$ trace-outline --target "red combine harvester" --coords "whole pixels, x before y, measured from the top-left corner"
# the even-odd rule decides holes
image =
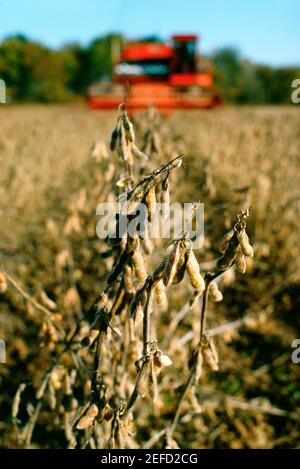
[[[196,51],[197,35],[173,35],[171,44],[156,42],[137,42],[126,45],[121,54],[119,60],[114,67],[114,82],[95,84],[89,88],[87,99],[89,106],[94,109],[116,109],[127,94],[126,109],[133,111],[141,110],[153,106],[166,113],[173,109],[187,109],[210,108],[222,104],[221,96],[213,89],[211,66],[207,61],[200,61]]]

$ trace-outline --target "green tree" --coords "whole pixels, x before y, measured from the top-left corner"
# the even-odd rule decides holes
[[[74,96],[82,94],[84,90],[84,85],[82,85],[82,78],[84,71],[84,64],[82,59],[83,53],[82,47],[78,44],[74,43],[63,46],[58,52],[57,50],[57,55],[62,64],[66,81],[65,80],[65,85],[69,93]]]
[[[0,77],[5,80],[8,94],[11,98],[17,100],[22,99],[25,93],[26,84],[24,80],[25,71],[24,66],[24,53],[26,46],[28,43],[27,39],[21,35],[16,35],[16,36],[8,38],[1,43],[0,48]]]
[[[263,102],[268,103],[272,103],[273,99],[274,76],[274,71],[270,66],[264,65],[256,65],[255,67],[255,71],[257,78],[261,84],[261,85],[263,89],[264,97]]]
[[[242,66],[240,58],[238,51],[232,48],[225,48],[217,51],[213,56],[213,61],[216,68],[215,79],[216,85],[221,89],[224,96],[227,101],[233,102],[237,100],[241,93],[242,79],[241,81],[242,73]]]
[[[237,103],[244,104],[258,104],[264,102],[264,89],[262,84],[256,75],[256,71],[254,66],[249,60],[245,60],[241,62],[241,67],[239,81],[239,94],[237,94],[236,99]]]
[[[23,61],[27,86],[25,99],[31,99],[44,102],[59,101],[65,101],[68,97],[68,93],[66,89],[66,85],[67,77],[65,72],[63,63],[58,54],[45,48],[37,43],[28,43],[25,48]]]
[[[66,85],[67,76],[64,69],[64,64],[57,53],[48,49],[36,42],[31,42],[24,37],[19,35],[4,40],[0,46],[0,75],[6,81],[9,96],[14,100],[34,100],[47,102],[67,100],[68,96]]]
[[[88,77],[90,82],[98,81],[101,79],[111,79],[113,74],[113,63],[118,57],[121,48],[123,44],[123,39],[121,35],[115,34],[111,34],[103,37],[97,38],[90,43],[87,49],[88,61]]]

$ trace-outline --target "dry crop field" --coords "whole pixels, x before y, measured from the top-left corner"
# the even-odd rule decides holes
[[[0,252],[0,338],[6,342],[6,363],[0,364],[0,446],[7,448],[292,448],[300,446],[300,365],[292,362],[292,341],[299,337],[300,277],[299,228],[300,116],[298,107],[230,107],[208,112],[176,112],[167,120],[150,111],[133,117],[133,127],[124,109],[117,112],[92,112],[81,106],[36,106],[2,107],[0,111],[0,219],[1,223]],[[156,202],[204,202],[205,234],[203,248],[194,251],[188,231],[177,239],[148,240],[136,234],[121,238],[98,239],[96,207],[102,202],[112,202],[125,191],[129,197],[127,214],[138,201],[145,202],[151,218]]]

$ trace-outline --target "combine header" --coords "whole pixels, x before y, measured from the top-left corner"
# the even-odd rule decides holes
[[[114,80],[109,83],[94,84],[89,88],[87,97],[89,106],[95,109],[116,109],[123,100],[128,88],[126,103],[127,109],[133,111],[144,109],[150,106],[154,106],[163,112],[168,112],[173,109],[187,109],[210,108],[220,104],[222,100],[213,87],[211,67],[210,62],[199,59],[196,52],[197,35],[173,35],[171,44],[156,42],[136,42],[127,44],[121,54],[119,60],[114,66]]]

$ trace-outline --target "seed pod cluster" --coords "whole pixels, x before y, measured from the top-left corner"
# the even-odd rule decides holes
[[[144,399],[147,394],[147,386],[148,374],[148,370],[146,366],[144,366],[141,371],[140,373],[139,380],[137,384],[137,390],[139,395]]]
[[[163,368],[171,365],[172,361],[169,356],[164,353],[157,347],[156,342],[152,342],[150,347],[149,354],[145,362],[145,356],[136,361],[135,365],[139,376],[137,383],[137,391],[139,395],[143,398],[147,395],[151,398],[154,403],[157,399],[158,395],[158,389],[157,378]]]
[[[65,370],[66,369],[57,367],[53,369],[50,375],[50,380],[55,390],[57,391],[63,388],[63,379],[65,372]]]
[[[76,424],[76,429],[80,430],[84,430],[90,427],[94,422],[99,412],[99,410],[96,404],[94,403],[90,403],[89,405],[82,413]]]
[[[196,370],[195,373],[196,380],[199,381],[202,375],[203,363],[203,357],[202,350],[200,349],[197,356]]]
[[[139,236],[135,233],[133,236],[129,236],[128,234],[127,241],[127,251],[130,253],[128,254],[132,254],[136,251],[139,250],[140,246],[140,240]]]
[[[246,269],[246,261],[245,257],[253,257],[253,249],[249,241],[249,238],[246,232],[246,221],[243,219],[249,215],[249,208],[246,212],[242,211],[237,217],[238,221],[232,230],[225,234],[219,246],[219,250],[223,255],[217,262],[217,269],[225,271],[235,263],[237,270],[242,273],[245,273]]]
[[[123,162],[129,164],[131,167],[133,163],[133,159],[131,149],[131,143],[128,139],[127,133],[123,125],[121,125],[120,130],[120,139],[119,137],[117,148],[118,154],[120,158]]]
[[[125,131],[127,141],[132,143],[135,139],[135,135],[133,125],[130,120],[127,113],[124,107],[123,112],[123,124]]]
[[[134,434],[134,429],[133,418],[132,414],[129,414],[127,418],[123,418],[123,419],[119,418],[118,421],[118,429],[117,440],[120,448],[125,448],[127,438],[133,436]]]
[[[241,249],[244,255],[248,257],[253,257],[253,249],[250,243],[249,242],[249,238],[244,228],[239,233],[238,231],[237,237],[241,247]]]
[[[41,345],[43,346],[47,343],[51,350],[59,340],[59,336],[58,332],[50,319],[43,321],[42,327],[40,331]]]
[[[153,363],[156,373],[158,375],[163,367],[167,367],[172,365],[172,361],[168,355],[164,353],[163,353],[158,347],[153,356]]]
[[[196,291],[201,295],[203,292],[205,288],[205,283],[204,279],[201,274],[199,264],[192,249],[189,249],[188,255],[187,268],[187,273],[188,273],[191,284]]]
[[[141,250],[136,250],[132,255],[131,259],[135,274],[139,282],[142,284],[144,283],[147,277],[146,269],[145,268],[144,259],[140,251]]]
[[[136,157],[141,160],[146,161],[148,160],[148,156],[142,151],[139,149],[137,145],[133,142],[132,141],[131,148],[132,155]]]
[[[138,148],[135,142],[135,134],[133,125],[129,118],[124,105],[120,105],[121,114],[117,121],[117,125],[113,130],[111,136],[110,143],[110,147],[111,151],[117,150],[120,159],[124,162],[125,166],[132,166],[133,162],[133,156],[142,159],[147,160],[147,156]]]
[[[153,283],[154,282],[156,282],[162,279],[163,277],[165,267],[167,259],[168,258],[164,258],[158,265],[154,270],[152,274]]]
[[[186,271],[187,271],[191,284],[195,290],[195,303],[202,294],[205,288],[205,281],[201,274],[199,265],[192,248],[188,246],[190,242],[184,238],[173,241],[168,247],[166,255],[162,262],[155,268],[151,276],[151,281],[153,282],[154,286],[156,300],[158,304],[162,304],[165,298],[164,291],[164,287],[177,284],[181,282]]]
[[[185,273],[187,269],[187,265],[189,257],[189,250],[187,250],[187,242],[183,239],[180,243],[180,252],[179,259],[177,265],[176,273],[173,280],[173,284],[178,284],[183,280]]]
[[[237,270],[241,273],[245,273],[246,271],[246,261],[245,256],[243,253],[241,246],[238,246],[236,253],[235,265],[236,265]]]
[[[130,269],[131,267],[139,283],[142,284],[146,281],[147,277],[143,256],[140,247],[147,253],[151,253],[152,247],[147,237],[143,240],[143,235],[124,233],[118,233],[119,229],[120,218],[116,217],[116,230],[117,236],[112,236],[107,239],[112,248],[112,253],[116,253],[114,266],[106,281],[110,285],[114,284],[120,277],[122,273],[125,286],[126,296],[132,297],[134,293],[134,284]],[[125,201],[122,209],[127,213],[126,217],[134,217],[134,210],[141,201],[144,201],[148,209],[148,217],[149,221],[153,220],[156,209],[156,193],[163,178],[163,190],[168,193],[168,178],[170,170],[178,166],[178,160],[182,157],[177,157],[168,164],[141,179],[139,183],[126,193]],[[187,257],[185,254],[186,249],[182,240],[178,246],[178,254],[180,257],[176,270],[177,260],[168,259],[168,265],[164,273],[158,270],[153,273],[153,282],[158,281],[164,275],[165,279],[164,284],[179,283],[182,279],[186,269]],[[157,301],[165,304],[162,285],[159,285],[155,288]],[[130,127],[127,121],[124,125],[124,131],[130,132]],[[139,305],[136,305],[136,311],[140,317],[141,309]],[[118,124],[119,126],[121,121],[119,118]],[[147,225],[144,232],[147,233]],[[165,270],[166,264],[163,265]]]
[[[168,286],[172,284],[176,274],[179,261],[180,257],[180,243],[181,242],[177,241],[171,246],[170,252],[167,256],[163,275],[163,282],[165,286]]]
[[[226,270],[233,265],[234,261],[235,261],[236,251],[239,244],[237,237],[237,234],[234,230],[233,233],[230,237],[230,231],[228,234],[227,240],[221,244],[221,248],[225,251],[222,257],[218,259],[217,264],[217,268],[220,270]]]
[[[149,189],[145,197],[145,204],[147,208],[148,214],[148,219],[150,222],[154,219],[156,211],[156,192],[155,185],[152,185]]]
[[[205,339],[201,348],[203,355],[204,362],[208,365],[210,369],[214,371],[218,371],[219,369],[219,360],[218,353],[216,348],[212,337],[210,336],[205,336]]]
[[[166,305],[167,301],[166,294],[166,290],[164,284],[162,280],[157,281],[154,286],[155,299],[158,305]]]
[[[222,301],[223,299],[223,295],[221,291],[219,289],[218,285],[216,281],[212,281],[209,286],[209,294],[212,301],[216,303]]]
[[[132,297],[134,296],[135,290],[134,284],[133,281],[133,270],[131,264],[127,263],[125,266],[124,271],[124,285],[128,295],[129,295]]]
[[[234,230],[233,229],[231,230],[225,234],[219,246],[219,251],[223,254],[225,253],[229,246],[229,243],[234,234]]]

